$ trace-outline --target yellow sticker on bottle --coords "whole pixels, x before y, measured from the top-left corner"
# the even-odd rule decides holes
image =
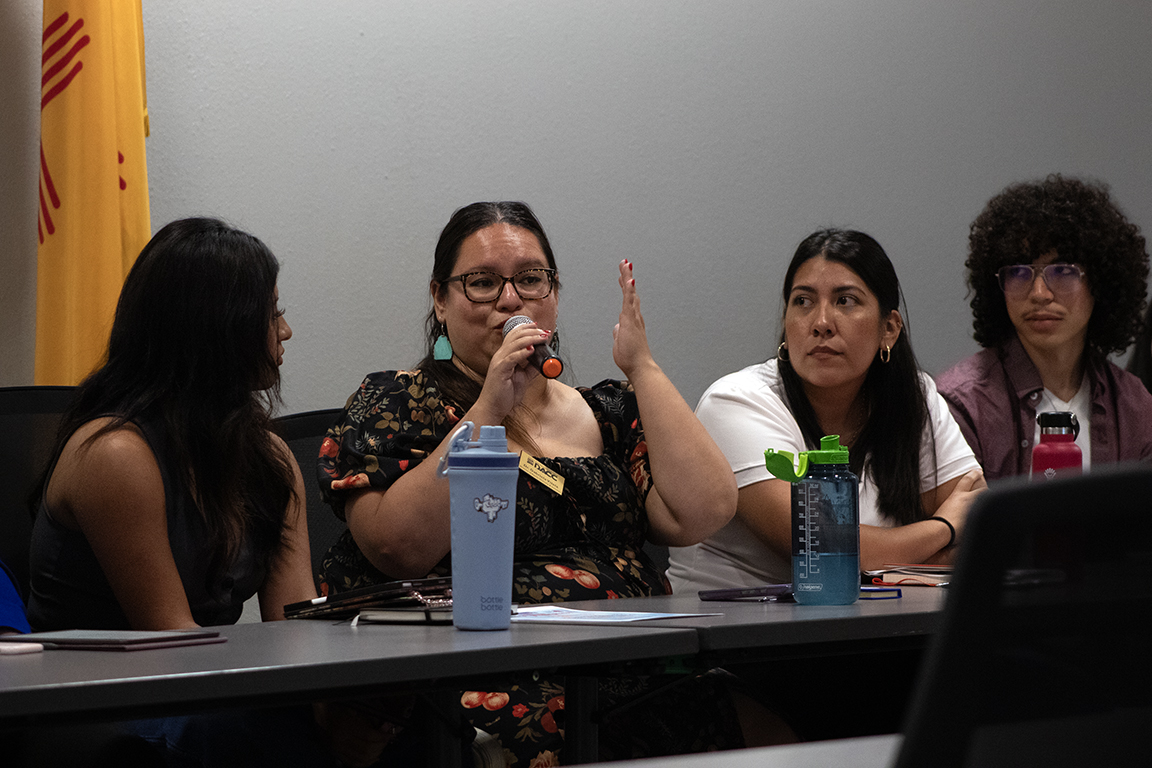
[[[519,468],[531,477],[537,480],[558,495],[562,494],[565,478],[522,450],[520,455]]]

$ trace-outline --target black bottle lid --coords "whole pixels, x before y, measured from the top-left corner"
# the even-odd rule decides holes
[[[1075,413],[1059,411],[1060,412],[1041,412],[1037,417],[1042,434],[1051,429],[1050,433],[1066,433],[1070,430],[1077,437],[1080,429]]]

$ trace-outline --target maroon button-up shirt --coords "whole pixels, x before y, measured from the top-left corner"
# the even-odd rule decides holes
[[[961,361],[936,378],[938,389],[946,401],[989,481],[1004,477],[1029,474],[1035,432],[1036,406],[1040,402],[1043,385],[1039,372],[1016,336],[999,348],[989,348]],[[1089,360],[1087,378],[1091,385],[1091,424],[1090,445],[1092,465],[1151,459],[1152,455],[1152,397],[1138,378],[1106,361]]]

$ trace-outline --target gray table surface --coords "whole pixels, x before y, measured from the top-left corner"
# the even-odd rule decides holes
[[[705,602],[687,595],[567,603],[568,608],[668,613],[715,614],[611,626],[518,624],[503,632],[463,632],[449,626],[350,625],[346,622],[299,620],[220,627],[227,643],[135,652],[62,651],[0,657],[0,730],[60,718],[124,718],[153,714],[159,706],[171,711],[279,704],[433,686],[458,689],[489,675],[567,668],[583,697],[594,696],[594,677],[614,664],[685,657],[706,661],[741,652],[832,653],[864,643],[928,637],[938,625],[946,591],[937,588],[905,588],[901,599],[864,601],[848,606],[805,606],[785,603]],[[871,741],[867,751],[834,752],[771,753],[772,761],[756,765],[885,765],[891,745]],[[595,736],[573,738],[574,758],[595,754]],[[724,765],[742,765],[764,750],[723,756]],[[572,721],[569,736],[576,736],[588,712]]]
[[[483,675],[696,654],[699,635],[690,627],[628,626],[624,627],[516,625],[506,632],[464,632],[449,626],[360,625],[310,620],[294,620],[219,627],[228,640],[220,644],[125,652],[51,650],[36,654],[0,656],[0,727],[16,725],[30,718],[76,714],[134,716],[152,706],[225,707],[350,695],[428,681],[455,681]]]
[[[705,651],[806,645],[906,638],[931,635],[938,628],[947,592],[944,588],[915,586],[902,588],[902,598],[886,600],[861,600],[849,606],[807,606],[794,603],[701,601],[697,596],[689,594],[617,600],[582,601],[565,604],[574,608],[651,612],[686,613],[718,613],[723,615],[643,622],[645,626],[692,628],[699,632],[701,649]]]

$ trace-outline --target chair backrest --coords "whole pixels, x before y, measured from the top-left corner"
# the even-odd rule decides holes
[[[23,386],[0,388],[0,557],[12,570],[23,598],[28,599],[29,553],[34,511],[29,508],[28,501],[36,483],[45,468],[55,442],[62,415],[71,401],[75,388],[68,386]]]
[[[670,562],[670,552],[667,546],[654,543],[650,541],[646,541],[643,548],[652,560],[658,570],[661,574],[665,574],[668,569]]]
[[[320,447],[327,430],[343,410],[337,408],[312,411],[282,416],[275,420],[276,431],[286,442],[292,451],[303,475],[311,554],[312,572],[319,588],[319,574],[321,560],[329,548],[346,529],[346,524],[334,515],[321,498],[317,480],[317,463]]]
[[[1105,467],[1079,478],[1029,484],[1025,481],[995,488],[980,496],[970,512],[940,628],[922,669],[907,719],[897,767],[1126,765],[1140,752],[1150,757],[1148,735],[1152,728],[1152,527],[1152,467]]]

